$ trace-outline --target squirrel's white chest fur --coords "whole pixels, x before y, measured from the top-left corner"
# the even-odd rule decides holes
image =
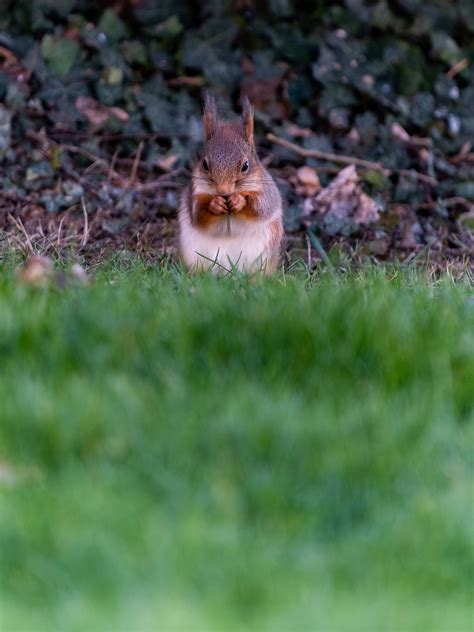
[[[229,270],[236,268],[242,271],[257,271],[265,268],[271,256],[271,242],[272,238],[270,221],[247,221],[232,217],[224,217],[212,231],[200,229],[192,225],[187,214],[182,213],[180,217],[180,247],[183,258],[187,266],[195,270],[210,269],[221,271]]]

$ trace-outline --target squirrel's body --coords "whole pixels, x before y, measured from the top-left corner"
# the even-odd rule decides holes
[[[206,130],[205,157],[194,167],[191,185],[183,192],[179,210],[180,250],[183,261],[188,268],[194,271],[212,268],[217,271],[224,271],[236,268],[244,272],[263,271],[270,274],[278,265],[281,242],[283,236],[281,196],[272,178],[257,158],[253,141],[253,115],[249,103],[245,100],[243,121],[232,123],[218,121],[214,99],[207,98],[204,121]]]

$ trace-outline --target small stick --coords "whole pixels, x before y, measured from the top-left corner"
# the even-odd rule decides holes
[[[96,167],[97,166],[103,166],[102,159],[99,158],[99,159],[93,162],[85,168],[80,178],[84,178],[89,172],[93,171]]]
[[[118,173],[112,169],[106,160],[81,147],[77,147],[73,145],[67,144],[59,144],[60,149],[71,153],[75,153],[83,156],[90,160],[95,165],[93,166],[101,165],[107,170],[109,177],[111,176],[120,182],[122,181],[122,176]]]
[[[419,180],[431,186],[438,186],[438,181],[434,178],[425,174],[419,172],[413,169],[411,170],[400,169],[395,171],[399,174],[409,177],[415,177]]]
[[[118,147],[114,153],[111,160],[108,171],[107,181],[109,184],[112,178],[112,174],[115,170],[115,166],[119,151]]]
[[[135,182],[142,152],[144,147],[144,141],[141,141],[137,149],[135,157],[133,163],[129,180],[129,187],[133,186]]]
[[[435,208],[437,204],[441,204],[447,207],[451,207],[457,205],[465,207],[469,211],[474,209],[474,202],[471,202],[468,200],[459,196],[447,198],[439,198],[435,201],[418,203],[405,203],[401,204],[402,207],[417,209],[417,208],[424,209],[431,209]],[[398,203],[389,203],[389,207],[395,207],[401,205]]]
[[[46,239],[46,235],[44,233],[43,226],[42,228],[41,222],[42,221],[38,220],[38,232],[42,238]]]
[[[163,188],[176,189],[181,189],[183,185],[175,182],[158,181],[155,181],[142,184],[138,184],[135,188],[142,192],[152,191],[155,189]]]
[[[60,221],[58,229],[57,240],[57,245],[58,249],[60,247],[61,237],[62,228],[65,218],[64,214]]]
[[[148,140],[152,141],[155,138],[169,138],[165,133],[142,133],[140,134],[97,134],[95,137],[99,143],[104,142],[110,142],[126,140]],[[49,137],[53,139],[60,138],[64,138],[81,140],[90,138],[91,134],[87,132],[77,132],[64,130],[58,131],[51,130],[49,133]]]
[[[308,266],[308,270],[310,270],[311,266],[311,244],[309,239],[308,234],[306,234],[307,252]]]
[[[327,161],[350,165],[356,165],[368,169],[378,170],[384,173],[388,177],[393,171],[389,169],[380,163],[365,160],[350,156],[334,154],[313,149],[305,149],[294,143],[278,137],[271,133],[267,133],[266,137],[269,141],[293,151],[303,157],[312,157]],[[415,170],[393,170],[401,175],[410,175],[427,184],[434,186],[438,184],[437,180],[427,175],[420,173]]]
[[[470,152],[472,153],[460,154],[459,154],[450,158],[449,159],[450,162],[454,164],[458,164],[463,162],[467,162],[471,164],[474,164],[474,152]]]
[[[16,219],[10,212],[8,215],[10,219],[20,231],[24,234],[28,248],[28,249],[33,256],[34,253],[34,249],[32,243],[28,234],[21,220],[21,218]]]
[[[451,67],[446,74],[448,78],[452,79],[458,74],[468,67],[468,62],[467,58],[462,58]]]
[[[199,76],[179,76],[168,80],[168,85],[173,86],[186,86],[201,87],[204,85],[204,81],[203,77]]]
[[[84,230],[82,239],[80,243],[80,249],[84,248],[86,245],[88,241],[89,234],[88,219],[88,214],[84,198],[82,195],[81,199],[81,203],[83,212],[84,220]]]
[[[325,152],[313,149],[305,149],[294,143],[278,137],[271,133],[267,133],[266,137],[269,141],[286,148],[304,157],[312,157],[328,161],[349,165],[353,164],[370,169],[378,170],[388,174],[391,172],[385,167],[382,164],[353,157]]]

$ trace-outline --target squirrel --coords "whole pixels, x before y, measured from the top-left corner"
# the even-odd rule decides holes
[[[283,235],[282,212],[282,199],[274,180],[257,157],[254,141],[254,129],[253,109],[247,97],[243,98],[242,117],[233,122],[219,120],[215,98],[206,94],[204,108],[205,145],[203,155],[193,168],[191,183],[183,192],[178,210],[180,255],[186,267],[193,272],[209,269],[219,272],[237,269],[245,273],[261,271],[265,274],[273,273],[278,266]]]

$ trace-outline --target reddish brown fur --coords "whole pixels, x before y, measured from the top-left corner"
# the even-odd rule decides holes
[[[208,140],[215,130],[217,126],[218,121],[216,105],[214,100],[208,93],[205,98],[204,121],[205,130],[206,136],[206,140]]]
[[[237,216],[240,218],[250,221],[255,221],[259,219],[259,216],[251,207],[247,206],[242,209],[242,210],[238,212]]]
[[[270,223],[271,241],[275,248],[279,247],[283,234],[282,222],[278,219],[276,219]]]
[[[246,199],[246,205],[238,214],[239,217],[244,218],[250,221],[254,221],[259,219],[259,215],[256,211],[254,206],[260,194],[258,193],[242,193]]]
[[[196,225],[203,229],[208,228],[216,223],[220,218],[221,214],[217,214],[210,210],[209,206],[214,196],[210,195],[200,194],[193,197],[196,221]],[[239,218],[251,221],[259,220],[259,215],[252,207],[252,198],[256,196],[255,194],[247,194],[246,197],[247,204],[243,209],[233,214]]]
[[[280,257],[280,252],[281,244],[283,236],[283,228],[282,223],[280,219],[276,219],[270,223],[271,245],[271,249],[273,253],[273,257],[267,261],[267,273],[271,273],[275,271],[278,265]]]
[[[200,228],[205,229],[210,227],[220,220],[220,215],[214,213],[209,210],[209,205],[213,198],[213,195],[198,194],[200,195],[195,195],[193,199],[196,225]]]
[[[253,117],[253,109],[247,97],[243,98],[243,111],[242,113],[244,129],[246,138],[249,145],[253,145],[253,132],[254,128]]]

